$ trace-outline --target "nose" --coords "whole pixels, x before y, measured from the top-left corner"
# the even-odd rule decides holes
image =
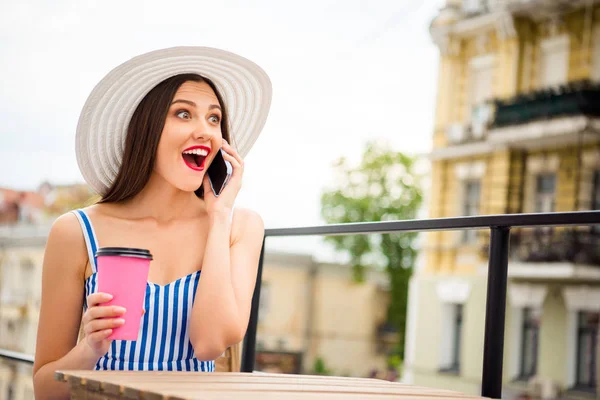
[[[193,136],[195,140],[202,141],[210,141],[215,135],[214,128],[210,127],[208,124],[200,122],[201,123],[198,123],[193,132]]]
[[[194,139],[200,141],[209,141],[214,137],[214,133],[209,132],[208,130],[203,130],[201,129],[194,132]]]

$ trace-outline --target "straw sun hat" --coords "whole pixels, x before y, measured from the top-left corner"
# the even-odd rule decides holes
[[[115,180],[121,164],[127,130],[131,118],[137,106],[148,92],[159,83],[172,76],[187,73],[194,73],[210,79],[215,85],[222,97],[228,112],[232,141],[241,157],[246,155],[257,139],[265,123],[270,108],[272,93],[271,82],[264,70],[251,61],[238,55],[219,49],[204,47],[175,47],[150,52],[135,57],[113,69],[94,87],[81,112],[76,133],[76,153],[78,165],[86,182],[99,194],[105,194]]]

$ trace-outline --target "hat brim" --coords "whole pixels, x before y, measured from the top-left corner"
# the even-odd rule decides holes
[[[95,87],[89,96],[82,110],[77,127],[76,138],[76,153],[78,165],[86,182],[99,194],[105,194],[112,185],[120,169],[128,125],[135,110],[146,94],[159,83],[172,76],[187,73],[199,74],[211,80],[219,91],[227,109],[231,133],[235,147],[241,157],[245,157],[257,139],[266,121],[271,104],[272,88],[270,80],[264,70],[251,61],[238,55],[223,50],[205,47],[176,47],[150,52],[136,57],[120,65],[107,74]]]

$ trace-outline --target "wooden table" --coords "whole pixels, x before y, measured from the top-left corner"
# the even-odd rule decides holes
[[[230,373],[158,372],[89,371],[60,371],[56,373],[57,380],[68,382],[71,389],[72,399],[141,399],[148,400],[161,399],[178,400],[182,399],[221,400],[237,399],[252,400],[271,400],[275,399],[292,400],[321,399],[331,400],[360,399],[368,400],[379,399],[413,399],[417,400],[436,399],[481,399],[481,397],[469,396],[453,391],[413,386],[373,379],[323,376],[254,373]]]

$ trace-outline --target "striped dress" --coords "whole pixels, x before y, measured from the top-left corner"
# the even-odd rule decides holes
[[[160,285],[148,282],[146,287],[144,303],[145,313],[142,317],[138,339],[134,341],[114,340],[106,354],[99,359],[95,366],[95,370],[140,370],[195,371],[212,372],[215,368],[215,361],[201,361],[195,358],[188,331],[191,311],[200,276],[200,270],[165,285]],[[83,233],[93,274],[85,282],[85,297],[97,291],[97,268],[95,254],[98,245],[91,221],[83,210],[72,211],[78,217]],[[84,299],[84,312],[87,308],[87,303]]]

